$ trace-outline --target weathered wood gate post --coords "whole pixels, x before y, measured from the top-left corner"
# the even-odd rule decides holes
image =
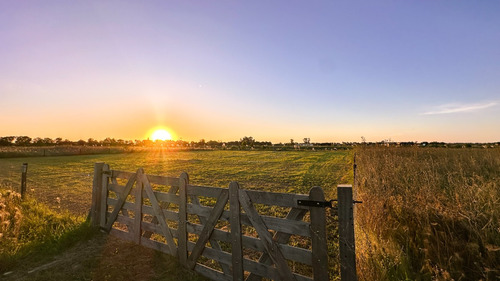
[[[341,281],[357,281],[356,268],[355,246],[354,233],[354,226],[353,209],[354,203],[352,193],[352,185],[339,185],[337,188],[338,210],[339,230],[340,266],[341,264]]]
[[[230,217],[231,236],[232,250],[232,273],[233,281],[240,281],[244,280],[242,241],[241,225],[241,221],[240,214],[241,216],[239,197],[239,184],[236,182],[231,182],[229,186]]]
[[[102,175],[104,163],[95,163],[94,168],[93,182],[92,193],[92,199],[90,215],[91,225],[96,227],[100,225],[101,202],[102,186]],[[106,198],[103,199],[106,200]]]
[[[312,246],[312,258],[313,276],[315,281],[329,281],[328,266],[328,253],[326,239],[326,210],[322,207],[311,207],[310,211]],[[325,201],[324,193],[321,187],[315,186],[309,191],[309,199],[316,201]]]

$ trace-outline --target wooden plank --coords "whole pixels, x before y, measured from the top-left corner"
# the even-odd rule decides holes
[[[302,209],[308,209],[308,207],[304,206],[297,205],[297,200],[306,200],[310,197],[308,195],[287,193],[276,193],[263,191],[249,190],[245,190],[245,191],[254,204],[261,204],[277,206],[286,207],[290,207]]]
[[[339,185],[337,188],[339,229],[339,246],[340,254],[341,276],[341,280],[357,280],[356,269],[355,246],[354,227],[353,208],[352,185]]]
[[[155,184],[169,186],[178,186],[179,184],[179,180],[178,178],[170,177],[155,175],[147,175],[150,184]]]
[[[152,240],[149,239],[145,237],[141,237],[141,245],[167,254],[170,254],[170,249],[167,244]]]
[[[261,215],[268,228],[274,230],[291,234],[298,235],[306,237],[310,237],[309,227],[309,223],[303,221],[289,220],[285,218],[280,218],[268,216]],[[188,204],[188,213],[197,215],[207,217],[211,210],[211,207],[195,205]],[[252,225],[246,214],[241,214],[240,217],[242,225]],[[230,216],[231,216],[229,211],[224,211],[221,216],[221,220],[226,221],[230,221]],[[303,209],[301,210],[308,211]]]
[[[101,210],[101,200],[107,200],[102,198],[102,170],[105,163],[99,162],[101,163],[95,163],[94,166],[93,184],[92,191],[92,201],[90,215],[91,225],[95,227],[100,226]]]
[[[147,175],[148,179],[150,183],[155,184],[170,186],[178,186],[178,178],[170,177],[155,175]],[[116,170],[112,170],[111,172],[111,176],[115,178],[119,178],[128,179],[134,175],[134,173],[125,171]]]
[[[214,239],[211,235],[209,241],[211,245],[215,250],[222,251],[222,249],[220,245],[218,240]],[[221,263],[219,263],[222,269],[224,274],[230,274],[232,270],[231,271],[231,267],[227,264]],[[190,197],[192,202],[191,206],[201,206],[198,196],[192,195]],[[197,217],[203,226],[207,223],[207,218],[210,214],[210,212],[207,212],[206,216],[203,216],[197,215]],[[195,234],[200,234],[203,227],[201,227],[199,232]],[[211,209],[213,208],[208,208]],[[214,231],[216,230],[215,228]]]
[[[100,224],[101,228],[105,228],[108,222],[106,221],[107,207],[107,200],[104,198],[107,198],[109,193],[108,188],[109,176],[105,173],[110,170],[109,169],[109,165],[105,164],[104,163],[102,170],[102,174],[101,193],[101,197],[100,218]],[[111,224],[112,226],[112,221]]]
[[[142,232],[141,228],[142,216],[142,205],[143,207],[142,196],[143,184],[140,176],[138,176],[136,182],[136,186],[134,196],[135,194],[135,200],[134,205],[135,203],[134,216],[134,223],[132,229],[133,234],[135,243],[140,244],[141,240]]]
[[[177,221],[179,220],[178,214],[174,212],[166,210],[170,205],[170,202],[165,202],[165,197],[166,197],[164,193],[160,193],[154,192],[156,198],[163,201],[160,205],[163,210],[163,213],[166,219]],[[179,185],[178,184],[174,186],[171,186],[168,192],[168,196],[169,195],[175,196],[177,198],[179,197],[175,195],[179,189]],[[154,212],[151,206],[143,206],[143,213],[146,214],[154,215]],[[148,231],[146,231],[143,236],[147,238],[151,237],[152,233]],[[155,215],[152,220],[153,224],[159,223]]]
[[[252,201],[245,190],[239,190],[239,199],[240,203],[248,217],[250,219],[270,257],[276,266],[280,279],[285,281],[290,280],[296,280],[290,269],[280,249],[276,243],[272,239],[267,227],[262,219],[258,213],[253,206]]]
[[[173,211],[167,210],[162,209],[162,212],[165,219],[175,221],[179,221],[179,215],[178,213]],[[147,206],[143,205],[143,214],[156,215],[152,206]],[[159,221],[153,219],[156,224]]]
[[[307,211],[302,209],[292,208],[285,219],[290,220],[302,220]],[[277,243],[283,244],[287,244],[292,234],[282,232],[278,232],[273,236],[273,240]],[[268,253],[263,253],[259,259],[259,263],[270,265],[273,263]],[[266,276],[260,276],[256,274],[252,273],[247,277],[246,281],[257,281],[262,279],[260,278]],[[286,253],[284,252],[282,247],[282,251],[285,257],[287,257]]]
[[[180,200],[179,209],[178,239],[178,251],[180,263],[184,265],[184,266],[188,266],[187,261],[188,256],[187,245],[187,232],[186,228],[187,218],[187,193],[188,177],[187,173],[182,173],[178,181],[179,183],[179,196]]]
[[[129,179],[123,192],[124,193],[121,193],[116,205],[115,206],[111,215],[108,219],[107,224],[106,222],[105,229],[108,231],[110,231],[115,220],[127,197],[130,192],[135,181],[137,176],[137,174],[136,174],[130,178]],[[104,183],[104,178],[108,176],[104,175],[103,176],[103,181]],[[105,165],[104,169],[106,172],[106,167]]]
[[[236,182],[231,182],[229,186],[230,217],[231,236],[232,250],[232,266],[233,270],[232,272],[233,280],[243,280],[244,278],[243,262],[242,239],[241,226],[240,215],[239,190],[239,184]]]
[[[277,269],[271,266],[267,265],[248,259],[243,258],[243,263],[245,270],[256,275],[262,276],[266,278],[273,279],[279,279],[279,277]],[[230,253],[217,251],[211,248],[204,248],[203,256],[209,259],[215,260],[222,264],[230,264],[232,259],[232,258]],[[309,277],[297,274],[294,275],[297,281],[311,281],[314,280]],[[195,243],[190,243],[189,242],[190,246]]]
[[[135,205],[134,203],[125,201],[122,206],[122,210],[127,210],[132,211],[135,209]],[[112,206],[116,206],[118,201],[119,201],[118,199],[110,198],[108,196],[107,203],[108,205]],[[148,206],[143,206],[146,207],[150,207]]]
[[[173,186],[177,186],[179,182],[177,178],[163,176],[153,175],[147,175],[150,185],[151,183],[155,184]],[[135,173],[124,171],[112,170],[111,172],[111,176],[115,178],[124,179],[130,179],[134,174]]]
[[[111,170],[110,173],[111,173],[111,177],[116,178],[126,179],[128,180],[136,173],[131,172],[115,170]]]
[[[118,215],[115,221],[116,222],[118,222],[127,225],[127,227],[133,227],[134,223],[135,220],[129,217],[124,216],[122,215]]]
[[[178,190],[178,186],[172,186],[169,190],[168,192],[153,191],[154,194],[158,201],[164,202],[169,204],[172,203],[178,205],[180,204],[180,200],[179,196],[174,193],[171,192],[171,190],[175,190],[176,191]],[[144,190],[143,192],[143,196],[147,196],[147,195]],[[164,208],[167,208],[165,207],[161,206]]]
[[[224,188],[200,186],[198,186],[189,184],[187,190],[187,194],[190,196],[194,195],[197,196],[201,196],[217,198],[219,197],[222,190],[227,190]]]
[[[309,250],[288,245],[282,244],[278,245],[286,259],[296,261],[307,265],[311,265],[312,256],[312,252]],[[242,235],[242,247],[254,250],[263,252],[267,250],[266,249],[263,244],[258,238]],[[214,229],[211,238],[219,241],[231,243],[231,233],[229,232],[217,229]],[[189,233],[200,234],[203,226],[198,224],[188,223],[187,225],[187,229]]]
[[[108,190],[117,193],[122,193],[126,186],[115,183],[112,183],[108,185]],[[116,178],[112,178],[112,181],[116,181]]]
[[[119,238],[125,240],[129,241],[133,241],[133,238],[130,232],[126,232],[118,229],[112,228],[109,233],[111,235]]]
[[[170,254],[177,257],[177,248],[174,241],[171,233],[169,228],[167,224],[161,208],[155,196],[151,186],[147,178],[140,168],[141,172],[140,178],[143,184],[143,187],[146,191],[148,197],[152,205],[154,211],[154,215],[156,216],[160,226],[162,230],[162,233],[166,240],[170,250]]]
[[[219,271],[200,264],[196,264],[194,268],[195,271],[208,278],[212,280],[223,281],[232,281],[232,277],[223,273]]]
[[[324,207],[310,207],[311,228],[312,246],[313,270],[314,280],[325,281],[329,281],[328,268],[328,256],[326,238],[326,212]],[[316,186],[310,189],[310,200],[321,201],[325,201],[323,190],[319,187]]]
[[[205,247],[205,245],[214,229],[215,226],[228,200],[228,190],[224,188],[221,192],[216,204],[213,209],[213,210],[204,227],[199,237],[195,247],[188,258],[187,262],[188,268],[193,269],[196,264],[196,261],[202,252]]]

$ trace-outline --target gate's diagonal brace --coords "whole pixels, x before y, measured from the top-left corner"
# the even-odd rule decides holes
[[[119,212],[122,208],[125,202],[127,197],[131,190],[135,182],[137,177],[137,173],[136,173],[129,179],[125,187],[116,204],[113,210],[113,211],[108,219],[107,223],[105,227],[106,231],[110,231],[117,217]],[[104,212],[107,210],[103,210]]]
[[[216,225],[218,220],[223,212],[229,197],[227,189],[221,191],[221,193],[218,198],[216,204],[212,210],[208,219],[199,236],[198,240],[195,245],[192,251],[190,256],[188,257],[187,264],[188,268],[194,269],[196,262],[198,258],[202,253],[206,243],[209,239]]]

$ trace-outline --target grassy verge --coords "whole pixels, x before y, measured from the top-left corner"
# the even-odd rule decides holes
[[[94,232],[85,221],[83,217],[78,217],[67,212],[59,213],[50,209],[44,205],[31,198],[21,199],[19,194],[5,188],[0,189],[0,221],[1,225],[0,240],[0,273],[6,272],[19,265],[20,261],[27,262],[34,260],[38,260],[61,252],[78,241],[90,237]]]
[[[361,279],[368,280],[498,280],[500,274],[500,149],[430,149],[408,148],[366,148],[358,150],[358,175],[356,181],[357,197],[364,202],[357,207],[358,236],[357,253]]]

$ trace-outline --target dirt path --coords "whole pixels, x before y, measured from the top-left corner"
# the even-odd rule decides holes
[[[60,255],[40,261],[27,261],[9,273],[0,277],[3,280],[123,280],[170,280],[174,281],[193,280],[208,280],[192,272],[187,270],[180,265],[175,258],[135,244],[104,234],[99,234],[90,240],[80,242]]]

